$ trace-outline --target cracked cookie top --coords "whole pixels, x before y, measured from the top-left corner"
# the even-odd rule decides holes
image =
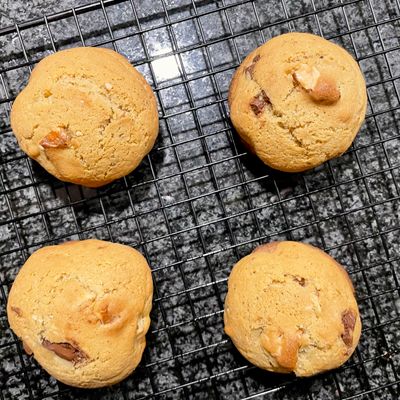
[[[365,81],[358,65],[349,53],[342,48],[318,36],[306,33],[289,33],[275,37],[248,55],[236,72],[231,83],[228,100],[232,122],[247,148],[258,155],[263,162],[273,168],[287,172],[298,172],[313,168],[328,160],[340,155],[348,149],[355,137],[365,117],[367,101]]]
[[[73,386],[89,388],[107,386],[118,382],[130,374],[139,363],[145,346],[145,336],[150,324],[150,313],[153,292],[151,272],[145,259],[139,252],[127,246],[98,240],[69,241],[60,245],[44,247],[31,255],[20,271],[12,287],[8,298],[7,313],[11,328],[22,341],[25,351],[33,356],[46,371],[62,382]]]
[[[283,373],[293,372],[298,376],[310,376],[340,366],[350,357],[358,343],[361,330],[361,322],[352,284],[346,272],[337,262],[324,252],[312,246],[296,242],[273,242],[257,248],[249,255],[240,260],[233,269],[229,278],[224,317],[225,330],[243,356],[258,367],[271,371]]]
[[[50,173],[62,180],[90,187],[102,186],[129,173],[138,166],[142,159],[152,148],[158,133],[158,117],[157,106],[154,94],[144,78],[124,57],[111,50],[103,48],[83,47],[60,51],[45,58],[33,69],[28,85],[17,97],[14,102],[11,114],[11,126],[23,151],[38,162]]]

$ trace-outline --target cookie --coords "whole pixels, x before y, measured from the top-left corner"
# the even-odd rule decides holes
[[[126,175],[135,169],[152,148],[158,133],[158,113],[154,94],[142,75],[122,56],[111,50],[104,48],[82,47],[60,51],[43,59],[33,70],[28,84],[15,100],[11,111],[11,126],[22,150],[29,156],[37,161],[51,174],[61,180],[91,187],[99,187]]]
[[[235,73],[230,87],[228,99],[232,123],[247,148],[254,153],[266,164],[275,169],[287,172],[299,172],[313,168],[343,153],[349,148],[365,118],[367,98],[365,81],[358,65],[348,52],[342,48],[318,36],[306,33],[289,33],[275,37],[249,54]]]
[[[361,322],[352,284],[345,270],[332,258],[322,251],[312,246],[296,242],[274,242],[258,247],[249,255],[241,259],[234,267],[229,277],[224,316],[225,331],[231,338],[236,347],[245,358],[255,365],[265,370],[282,373],[294,372],[298,376],[311,376],[340,366],[352,355],[359,341],[361,329]]]
[[[31,255],[18,274],[9,294],[7,308],[8,319],[11,328],[22,341],[26,352],[33,355],[40,365],[50,374],[64,383],[75,387],[94,388],[115,384],[129,375],[140,362],[145,345],[145,336],[150,324],[149,314],[151,309],[153,290],[151,272],[145,258],[138,252],[130,247],[98,240],[70,241],[60,245],[44,247]]]

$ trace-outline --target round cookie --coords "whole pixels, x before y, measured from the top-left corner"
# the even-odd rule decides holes
[[[151,272],[145,258],[137,251],[127,246],[98,240],[69,241],[60,245],[44,247],[31,255],[18,274],[9,294],[7,308],[8,318],[11,328],[22,341],[26,352],[32,355],[46,371],[57,379],[68,385],[85,388],[95,388],[115,384],[129,375],[139,363],[146,343],[145,336],[150,324],[149,314],[151,309],[153,290]]]
[[[61,180],[79,184],[89,187],[99,187],[128,174],[135,169],[152,148],[158,133],[158,114],[155,96],[144,78],[124,57],[113,51],[105,48],[82,47],[60,51],[43,59],[33,70],[28,84],[14,102],[11,114],[11,126],[22,150],[28,155],[40,163],[47,171]]]
[[[338,367],[350,357],[358,343],[361,330],[361,322],[352,284],[345,270],[332,258],[322,251],[312,246],[296,242],[274,242],[258,247],[249,255],[240,260],[234,267],[229,278],[224,318],[226,332],[242,355],[252,363],[263,369],[283,373],[293,372],[298,376],[309,376]]]
[[[340,155],[348,149],[355,137],[365,117],[367,101],[365,81],[358,65],[348,52],[342,48],[318,36],[306,33],[289,33],[275,37],[249,54],[236,71],[231,84],[228,98],[231,120],[246,147],[257,155],[268,166],[286,172],[298,172],[313,168],[328,160]]]

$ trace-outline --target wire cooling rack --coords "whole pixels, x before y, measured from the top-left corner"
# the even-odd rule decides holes
[[[399,399],[400,321],[399,277],[400,241],[399,161],[400,137],[400,5],[398,0],[332,1],[205,1],[108,1],[81,6],[0,29],[0,300],[0,399],[232,399],[262,397],[268,399]],[[47,375],[32,358],[27,357],[8,327],[5,308],[8,290],[20,266],[33,251],[45,244],[94,237],[128,244],[142,251],[152,267],[155,289],[152,323],[143,360],[135,373],[121,383],[107,390],[81,391],[64,386]],[[147,78],[158,97],[161,133],[154,149],[134,173],[103,188],[92,190],[59,182],[20,152],[9,126],[9,110],[16,95],[23,88],[35,63],[54,50],[83,45],[107,46],[125,55]],[[226,101],[231,75],[247,53],[274,35],[292,30],[315,32],[343,46],[356,57],[365,75],[368,88],[368,117],[351,149],[345,155],[305,174],[274,173],[246,152],[237,140],[230,123]],[[223,333],[223,305],[229,273],[234,263],[260,243],[283,239],[302,240],[325,249],[348,269],[355,285],[363,321],[362,339],[353,357],[340,369],[309,379],[266,373],[246,363]]]

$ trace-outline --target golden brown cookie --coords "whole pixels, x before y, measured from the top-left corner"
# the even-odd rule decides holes
[[[286,241],[287,242],[274,242],[258,247],[249,255],[240,260],[234,267],[229,278],[224,317],[225,330],[243,356],[258,367],[271,371],[283,373],[293,372],[298,376],[309,376],[338,367],[346,361],[354,351],[360,338],[361,322],[352,284],[346,271],[331,257],[317,248],[302,243]]]
[[[328,160],[340,155],[348,149],[355,137],[365,117],[367,101],[365,81],[358,65],[348,52],[342,48],[318,36],[306,33],[289,33],[275,37],[249,54],[235,73],[231,84],[228,98],[232,122],[245,145],[270,167],[287,172],[298,172],[313,168]]]
[[[60,51],[45,58],[33,69],[28,85],[17,97],[14,102],[11,114],[11,126],[23,151],[38,162],[49,172],[61,180],[75,183],[90,187],[99,187],[128,174],[135,169],[152,148],[158,133],[158,113],[154,94],[142,75],[122,56],[111,50],[104,48],[82,47]]]
[[[60,245],[44,247],[31,255],[18,274],[9,294],[7,308],[8,320],[13,331],[23,342],[25,350],[34,357],[45,370],[57,379],[71,386],[90,388],[101,387],[117,383],[129,375],[139,363],[145,346],[145,336],[150,324],[149,314],[151,309],[153,292],[151,272],[145,258],[137,251],[127,246],[98,240],[70,241]]]

